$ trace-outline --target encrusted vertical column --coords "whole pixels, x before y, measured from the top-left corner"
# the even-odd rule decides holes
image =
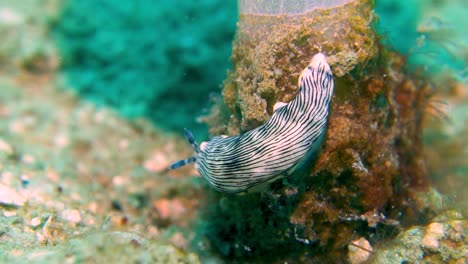
[[[213,220],[211,238],[220,243],[218,235],[230,233],[222,242],[232,245],[243,245],[261,254],[269,247],[290,243],[315,243],[324,250],[339,254],[355,232],[365,232],[366,228],[357,229],[360,220],[366,222],[372,228],[379,224],[395,227],[401,221],[414,221],[423,209],[415,202],[414,195],[428,186],[421,146],[422,119],[429,94],[428,85],[422,81],[409,77],[404,70],[405,62],[403,58],[382,48],[372,24],[374,17],[372,1],[364,0],[356,1],[316,1],[319,7],[307,6],[313,1],[272,1],[263,14],[261,6],[268,5],[267,1],[251,1],[253,6],[244,13],[242,8],[232,55],[234,66],[224,83],[222,98],[213,109],[212,114],[205,118],[211,129],[211,134],[238,134],[256,127],[266,122],[272,114],[274,104],[279,101],[288,102],[295,96],[299,74],[315,53],[322,52],[326,54],[335,78],[335,92],[332,102],[326,139],[315,165],[310,163],[310,170],[299,172],[287,179],[289,183],[275,182],[268,192],[277,200],[254,195],[247,197],[232,197],[217,208],[210,208],[210,218],[228,219],[228,213],[235,219],[232,223],[235,227],[229,225],[230,221],[219,223]],[[271,220],[258,226],[251,219],[260,216]],[[271,243],[255,241],[267,233]],[[230,247],[228,254],[239,254],[240,248]],[[287,3],[298,3],[294,8],[288,9]],[[307,252],[314,249],[300,247],[299,251]],[[241,7],[247,5],[248,1],[240,1]]]

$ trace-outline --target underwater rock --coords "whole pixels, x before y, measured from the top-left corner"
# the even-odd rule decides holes
[[[444,226],[440,223],[434,222],[429,225],[426,230],[425,233],[424,237],[422,239],[421,243],[423,247],[431,251],[436,251],[439,247],[439,241],[444,235]]]
[[[157,213],[157,217],[155,217],[155,221],[157,221],[159,226],[167,226],[169,222],[174,222],[183,220],[187,217],[185,212],[188,211],[186,207],[180,199],[171,199],[173,200],[165,199],[161,199],[153,202],[153,206]]]
[[[81,222],[83,220],[79,211],[75,209],[71,209],[73,210],[65,210],[61,212],[61,217],[65,220],[72,223],[77,224]]]
[[[367,2],[351,1],[352,3],[344,6],[322,10],[316,9],[304,15],[292,16],[285,15],[267,16],[263,15],[241,14],[231,60],[234,62],[234,70],[228,76],[224,83],[223,100],[230,112],[227,128],[221,123],[208,122],[211,134],[217,134],[234,131],[238,133],[254,128],[267,120],[273,111],[273,106],[277,101],[288,102],[295,96],[299,74],[315,53],[325,51],[328,62],[332,68],[335,76],[341,77],[357,67],[363,69],[378,53],[378,39],[370,25],[372,21],[371,12],[373,7]]]
[[[349,262],[352,264],[357,264],[364,263],[370,258],[372,251],[372,247],[369,242],[365,238],[361,238],[351,241],[351,242],[348,246],[348,254]]]
[[[29,223],[31,227],[35,228],[39,226],[42,222],[40,217],[33,217],[35,218],[31,219],[30,223]]]
[[[403,231],[393,240],[389,243],[382,245],[374,251],[375,253],[370,263],[465,263],[468,258],[468,235],[467,231],[468,224],[466,220],[462,219],[461,214],[453,211],[448,211],[434,218],[432,222],[425,226],[415,226]]]
[[[406,73],[404,58],[381,47],[378,37],[372,26],[373,16],[373,2],[362,0],[331,8],[315,9],[302,14],[289,15],[285,14],[271,15],[249,14],[241,13],[232,55],[234,69],[225,80],[222,97],[213,108],[211,115],[204,118],[213,135],[243,133],[264,123],[271,117],[275,102],[288,102],[295,97],[299,73],[315,53],[324,52],[334,74],[335,90],[330,112],[327,134],[322,150],[315,164],[312,160],[305,169],[297,172],[286,180],[273,183],[268,194],[229,198],[229,203],[218,204],[223,196],[215,194],[211,198],[214,205],[208,205],[206,215],[209,220],[207,235],[221,255],[254,258],[274,248],[275,254],[268,255],[273,259],[285,261],[284,257],[311,260],[310,254],[319,252],[335,259],[346,259],[346,246],[356,232],[367,238],[381,229],[380,239],[393,236],[400,224],[413,223],[435,212],[429,204],[423,208],[414,201],[419,193],[427,191],[428,181],[422,151],[422,120],[431,89],[427,82]],[[320,254],[315,254],[314,261],[320,259]]]

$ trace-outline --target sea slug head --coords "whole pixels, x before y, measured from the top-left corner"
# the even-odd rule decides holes
[[[298,85],[301,86],[303,79],[308,77],[312,79],[319,77],[324,77],[329,81],[322,86],[332,91],[333,87],[333,82],[332,77],[333,75],[330,67],[327,62],[325,54],[321,53],[317,53],[317,54],[313,56],[309,64],[302,72],[298,80]],[[315,72],[317,74],[312,74]],[[316,76],[317,77],[313,77],[313,75]]]
[[[331,75],[332,73],[330,67],[327,62],[326,57],[323,53],[316,53],[318,54],[314,55],[311,61],[308,66],[308,67],[312,67],[319,70],[322,70]]]

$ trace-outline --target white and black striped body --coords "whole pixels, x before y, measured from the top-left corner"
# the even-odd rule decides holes
[[[289,175],[304,161],[314,153],[317,152],[325,134],[328,114],[334,86],[331,71],[324,55],[320,53],[314,56],[310,64],[304,69],[299,78],[299,90],[294,100],[276,109],[268,122],[259,127],[238,136],[228,137],[215,137],[210,141],[202,144],[199,149],[190,134],[188,137],[197,152],[195,158],[188,162],[196,162],[196,168],[210,186],[221,192],[235,194],[256,190],[258,186]]]

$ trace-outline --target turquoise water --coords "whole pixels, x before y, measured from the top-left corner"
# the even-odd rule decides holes
[[[378,19],[376,25],[377,31],[381,34],[383,43],[388,47],[406,56],[412,70],[422,70],[430,75],[439,74],[445,71],[455,75],[457,80],[468,83],[466,67],[467,69],[468,30],[466,26],[468,22],[468,7],[465,0],[438,1],[412,0],[406,1],[384,0],[375,0]]]
[[[197,135],[206,134],[206,128],[195,121],[209,105],[209,93],[215,91],[219,92],[221,84],[230,66],[229,59],[237,14],[235,1],[204,0],[195,2],[182,0],[174,1],[156,1],[145,0],[125,1],[103,0],[70,0],[65,3],[58,20],[53,27],[54,35],[58,41],[63,60],[62,71],[69,86],[82,96],[91,100],[97,104],[111,106],[117,109],[125,116],[132,118],[144,116],[152,120],[160,127],[175,131],[181,131],[185,127],[191,128]]]

